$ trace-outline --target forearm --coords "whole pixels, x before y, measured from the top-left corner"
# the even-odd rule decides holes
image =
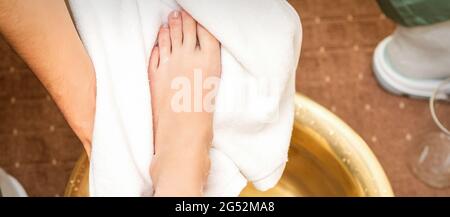
[[[89,57],[78,36],[64,1],[60,0],[0,0],[0,31],[24,60],[49,92],[62,112],[69,124],[83,143],[88,153],[90,153],[90,145],[95,109],[95,72]]]

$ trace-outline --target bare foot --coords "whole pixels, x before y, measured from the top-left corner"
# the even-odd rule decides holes
[[[151,89],[155,145],[155,153],[150,171],[155,187],[155,196],[200,196],[209,170],[209,150],[212,139],[212,119],[213,115],[211,108],[205,100],[213,101],[217,86],[211,85],[211,78],[219,79],[221,67],[220,56],[220,44],[215,37],[200,25],[187,13],[183,11],[174,11],[169,16],[169,25],[161,27],[158,38],[158,45],[152,51],[149,68],[149,76]]]

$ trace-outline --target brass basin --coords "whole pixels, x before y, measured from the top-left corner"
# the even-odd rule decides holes
[[[266,192],[261,192],[249,185],[242,191],[241,196],[394,196],[390,184],[381,166],[365,142],[345,123],[326,109],[304,96],[297,94],[295,100],[296,107],[295,122],[289,155],[289,160],[284,173],[278,185]],[[88,196],[88,173],[89,163],[87,158],[84,154],[78,161],[73,171],[65,192],[65,196]]]

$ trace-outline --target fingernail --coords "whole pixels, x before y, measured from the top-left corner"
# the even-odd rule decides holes
[[[179,11],[173,11],[171,16],[173,17],[171,18],[178,18],[179,16]]]
[[[162,28],[168,28],[168,24],[166,23],[165,22],[162,26]]]

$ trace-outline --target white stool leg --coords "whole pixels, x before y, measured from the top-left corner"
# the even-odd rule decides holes
[[[4,197],[27,197],[27,194],[21,185],[16,179],[9,175],[2,169],[0,169],[0,186],[1,196]]]

